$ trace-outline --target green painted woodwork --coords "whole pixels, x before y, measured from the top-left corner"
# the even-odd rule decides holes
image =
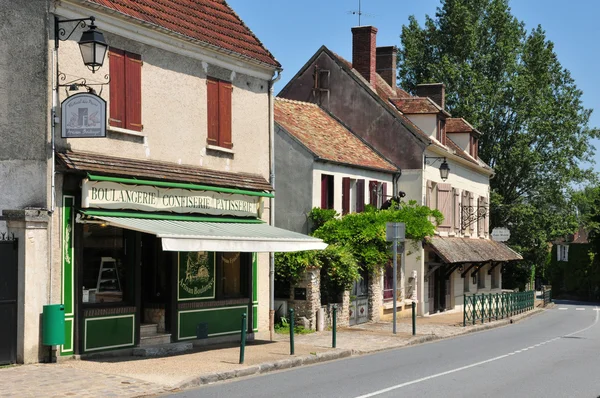
[[[253,302],[257,302],[258,298],[258,257],[257,253],[252,253],[252,298]]]
[[[535,305],[535,291],[526,291],[524,292],[502,293],[476,294],[464,296],[463,316],[463,326],[470,324],[474,324],[479,321],[483,324],[487,320],[488,322],[522,313],[526,311],[533,310]]]
[[[75,199],[73,196],[63,195],[63,200],[61,226],[62,230],[61,237],[61,263],[62,268],[61,291],[62,302],[64,306],[65,320],[64,329],[65,327],[65,343],[61,346],[60,351],[61,355],[72,355],[73,351],[74,327],[74,250],[74,217],[75,213],[74,206]]]
[[[258,331],[258,305],[256,304],[254,305],[253,306],[253,326],[253,331]]]
[[[97,210],[83,210],[80,212],[87,216],[110,217],[124,217],[144,219],[169,220],[178,221],[218,222],[231,223],[263,224],[264,222],[258,219],[233,218],[217,217],[185,216],[187,215],[171,215],[147,213]]]
[[[248,306],[236,306],[234,307],[227,307],[212,309],[178,311],[179,333],[178,340],[192,339],[196,339],[196,326],[200,323],[208,323],[208,336],[215,336],[240,333],[242,315],[247,312]]]
[[[64,327],[65,329],[65,343],[61,347],[60,351],[61,355],[73,355],[73,340],[74,318],[70,317],[65,319]]]
[[[124,347],[130,347],[134,345],[135,339],[135,314],[123,315],[105,317],[89,318],[85,319],[84,336],[84,352],[98,351]]]
[[[215,283],[216,257],[214,252],[178,252],[178,301],[205,299],[214,299],[215,295]]]
[[[128,178],[101,176],[88,174],[88,178],[93,181],[105,181],[143,185],[155,186],[171,188],[181,188],[195,190],[199,190],[229,193],[252,196],[256,196],[272,198],[275,196],[270,193],[230,188],[218,187],[202,185],[186,183],[180,183],[159,181],[143,180]]]

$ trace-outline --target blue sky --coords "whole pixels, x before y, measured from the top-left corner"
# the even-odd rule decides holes
[[[358,26],[358,17],[349,13],[358,10],[358,0],[227,0],[229,4],[281,63],[284,69],[281,79],[275,87],[276,93],[287,83],[322,44],[347,59],[351,61],[351,26]],[[528,31],[540,24],[546,32],[548,38],[555,43],[555,50],[562,65],[570,70],[578,86],[583,92],[583,99],[585,107],[595,109],[600,108],[600,77],[598,64],[600,60],[598,40],[600,36],[600,24],[597,17],[600,13],[600,0],[512,0],[510,4],[514,15],[525,23]],[[406,24],[410,15],[414,15],[422,24],[426,15],[434,16],[441,0],[362,0],[362,25],[372,25],[378,27],[377,46],[400,45],[399,37],[402,25]],[[590,126],[600,128],[600,109],[592,114]],[[600,171],[600,142],[594,141],[597,149],[595,170]]]

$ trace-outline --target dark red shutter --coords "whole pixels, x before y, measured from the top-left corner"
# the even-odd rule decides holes
[[[141,102],[142,98],[141,93],[141,75],[142,63],[140,55],[129,53],[125,53],[125,85],[126,89],[125,110],[125,128],[131,130],[138,131],[142,131],[142,107]]]
[[[232,84],[228,82],[219,81],[219,146],[230,149],[232,148],[232,131],[231,133],[232,125]]]
[[[327,209],[328,207],[328,180],[327,175],[323,174],[321,176],[321,208],[323,209]]]
[[[345,176],[342,180],[342,214],[344,215],[349,213],[350,209],[350,178],[346,177]]]
[[[215,79],[207,78],[207,125],[208,123],[207,142],[210,145],[218,145],[219,129],[219,90],[218,81]]]
[[[111,48],[109,53],[110,93],[109,125],[116,127],[125,128],[125,58],[124,51]]]
[[[378,182],[376,181],[369,181],[369,204],[373,206],[377,206],[377,192]]]
[[[358,212],[362,212],[364,211],[365,199],[365,181],[366,180],[362,179],[361,180],[357,180],[356,185],[357,192],[356,199],[357,200],[356,205],[356,211]]]
[[[385,182],[381,184],[381,203],[383,204],[387,199],[387,182],[386,184]]]

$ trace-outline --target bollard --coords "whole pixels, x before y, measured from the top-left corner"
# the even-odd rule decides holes
[[[244,363],[244,359],[246,340],[246,333],[247,325],[246,327],[247,314],[245,313],[243,314],[242,315],[242,319],[241,336],[240,351],[239,364],[243,364]]]
[[[289,324],[290,330],[290,355],[294,355],[295,350],[294,349],[294,309],[290,308],[289,312],[290,320]]]
[[[336,348],[336,330],[337,310],[337,306],[335,305],[333,306],[332,333],[332,347],[335,348]]]
[[[413,300],[412,305],[412,335],[416,335],[416,304]]]

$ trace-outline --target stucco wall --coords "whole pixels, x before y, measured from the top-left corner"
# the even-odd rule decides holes
[[[314,158],[308,151],[280,127],[276,123],[275,128],[275,193],[276,197],[275,204],[275,225],[282,228],[301,233],[309,233],[309,226],[307,215],[312,208],[313,199],[313,170]]]
[[[437,114],[414,114],[406,116],[416,125],[427,135],[431,138],[436,139],[437,133]]]
[[[455,143],[466,152],[469,153],[470,151],[470,134],[468,133],[450,133],[446,135]]]

